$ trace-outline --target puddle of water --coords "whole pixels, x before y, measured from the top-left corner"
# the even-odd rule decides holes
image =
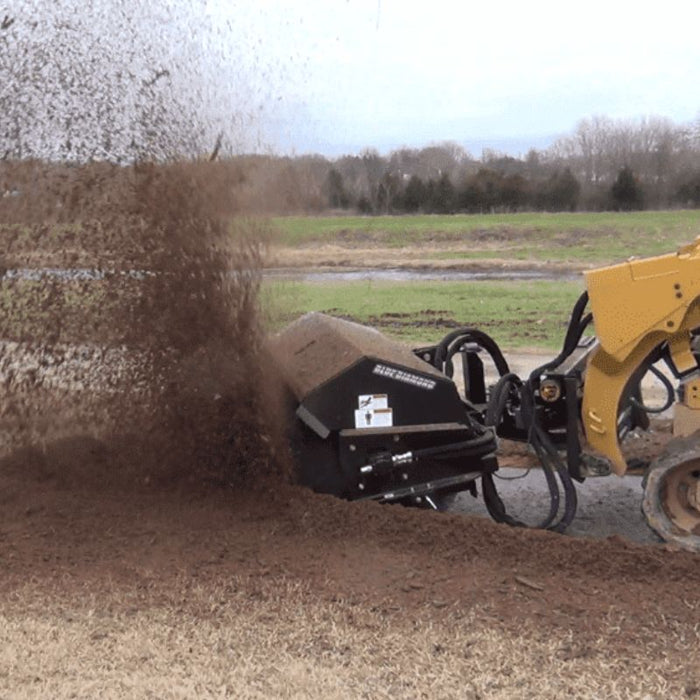
[[[328,270],[298,269],[281,268],[264,270],[263,274],[265,278],[286,281],[317,282],[372,281],[392,281],[396,282],[419,281],[491,281],[496,280],[519,281],[537,280],[560,281],[577,281],[581,279],[581,273],[534,269],[507,270],[503,269],[480,270],[476,271],[462,270],[427,269],[373,268]],[[134,270],[120,271],[83,268],[66,269],[56,268],[17,268],[5,270],[0,278],[32,280],[37,281],[48,277],[75,281],[100,280],[112,275],[118,274],[140,279],[156,273],[144,270]]]
[[[472,271],[464,270],[422,269],[386,269],[364,268],[362,269],[320,271],[305,269],[268,269],[264,271],[264,278],[288,281],[319,282],[361,281],[477,281],[500,280],[527,281],[527,280],[576,281],[581,278],[580,273],[545,270],[505,270],[499,269]]]

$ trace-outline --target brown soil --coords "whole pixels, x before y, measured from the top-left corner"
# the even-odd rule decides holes
[[[412,615],[433,605],[439,618],[442,603],[492,610],[494,618],[510,628],[534,617],[553,629],[574,625],[578,636],[599,634],[601,617],[613,606],[631,622],[635,615],[658,614],[688,619],[687,601],[697,600],[700,590],[696,575],[700,560],[697,555],[635,545],[613,538],[606,541],[576,541],[551,533],[513,529],[484,520],[367,503],[349,503],[277,483],[258,486],[242,493],[230,488],[193,483],[172,488],[157,487],[113,475],[105,485],[105,464],[123,462],[119,449],[84,437],[49,445],[45,453],[18,452],[0,462],[0,491],[3,505],[0,526],[0,558],[3,562],[2,591],[6,595],[29,580],[39,579],[52,589],[87,581],[98,589],[107,582],[134,586],[148,567],[166,591],[168,579],[183,571],[203,582],[238,575],[285,577],[305,581],[322,597],[354,598],[371,605],[397,605]],[[648,596],[649,585],[665,592],[663,596]],[[519,585],[518,576],[539,586]]]
[[[178,609],[189,615],[195,602],[190,587],[215,592],[232,583],[249,598],[251,607],[271,590],[300,589],[310,592],[312,606],[332,604],[352,612],[351,631],[378,613],[392,616],[399,630],[406,620],[450,630],[467,615],[478,622],[472,630],[489,629],[507,637],[536,629],[540,639],[576,641],[560,647],[569,658],[588,657],[609,642],[620,659],[633,659],[660,634],[667,642],[664,660],[670,664],[666,682],[691,696],[700,680],[692,660],[700,640],[687,638],[687,650],[671,652],[679,634],[687,635],[700,624],[699,556],[658,547],[642,547],[614,537],[604,541],[576,540],[545,532],[510,529],[481,519],[384,506],[344,502],[276,482],[244,490],[209,486],[193,481],[167,489],[115,474],[106,481],[107,465],[124,462],[126,449],[77,438],[46,446],[45,452],[18,452],[0,462],[0,593],[6,602],[25,595],[30,581],[49,609],[76,609],[75,594],[90,590],[90,606],[110,605],[105,628],[109,633],[109,619],[125,610]],[[227,599],[208,610],[197,609],[199,624],[215,624]],[[275,627],[274,615],[258,628],[262,637]],[[507,690],[492,697],[514,697]]]

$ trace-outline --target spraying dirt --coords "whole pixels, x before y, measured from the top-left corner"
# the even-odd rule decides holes
[[[85,5],[68,0],[48,6],[31,0],[20,0],[0,22],[0,69],[5,77],[0,88],[0,269],[0,370],[5,391],[0,412],[3,451],[29,445],[42,452],[57,441],[80,435],[138,449],[137,468],[129,450],[119,462],[118,473],[139,479],[201,472],[225,482],[277,470],[267,394],[261,363],[262,337],[257,315],[257,294],[265,232],[259,225],[235,217],[241,212],[237,196],[243,174],[234,164],[207,162],[243,138],[250,81],[237,73],[235,29],[219,27],[200,0],[177,7],[156,2]]]
[[[262,333],[257,318],[257,296],[262,244],[260,230],[219,213],[225,205],[220,192],[227,187],[223,172],[193,164],[145,165],[74,167],[67,172],[49,165],[35,167],[30,190],[0,202],[6,253],[0,312],[5,392],[3,407],[7,444],[46,446],[57,439],[83,434],[105,440],[136,440],[153,458],[138,465],[143,476],[200,470],[226,480],[270,471],[273,428],[267,426],[265,376],[261,367]],[[50,261],[53,270],[31,264],[36,260]],[[78,270],[92,272],[86,280]],[[55,273],[68,270],[68,278]]]

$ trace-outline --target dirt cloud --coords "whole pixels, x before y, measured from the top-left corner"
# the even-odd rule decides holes
[[[0,91],[0,189],[0,452],[30,447],[45,469],[58,460],[55,446],[84,437],[91,449],[105,450],[105,473],[94,476],[97,483],[118,473],[132,481],[201,476],[237,483],[278,470],[272,394],[262,368],[262,338],[257,309],[261,259],[267,234],[264,225],[239,216],[237,194],[243,175],[231,162],[208,162],[223,123],[211,109],[212,86],[207,81],[222,44],[195,1],[182,13],[149,2],[135,11],[128,3],[116,3],[104,11],[90,3],[78,14],[69,0],[43,10],[30,0],[23,0],[0,23],[0,64],[8,77]],[[241,124],[240,114],[228,118],[227,129]],[[181,36],[179,50],[173,50],[175,36]]]

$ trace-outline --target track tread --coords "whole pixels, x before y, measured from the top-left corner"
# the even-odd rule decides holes
[[[648,525],[661,539],[690,551],[700,552],[700,536],[681,529],[672,521],[663,506],[662,500],[665,478],[673,469],[689,461],[700,459],[700,430],[690,436],[674,438],[666,445],[664,449],[651,464],[642,481],[644,492],[642,503],[642,509]]]

